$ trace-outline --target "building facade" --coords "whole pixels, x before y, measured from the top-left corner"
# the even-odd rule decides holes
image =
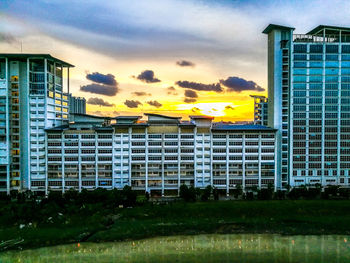
[[[63,69],[73,66],[46,54],[0,54],[0,191],[5,191],[27,189],[31,189],[31,184],[32,180],[43,179],[47,177],[45,147],[46,149],[45,134],[45,128],[60,126],[68,122],[68,98],[63,89]]]
[[[268,99],[264,96],[254,95],[250,95],[253,99],[254,97],[254,124],[256,125],[260,125],[267,126],[268,124]]]
[[[269,25],[264,31],[268,36],[268,98],[269,126],[278,130],[277,134],[278,156],[276,156],[278,171],[281,175],[282,184],[294,186],[320,184],[324,186],[335,184],[346,187],[350,184],[350,60],[350,28],[327,26],[318,26],[306,34],[302,35],[293,33],[294,28],[276,25]]]
[[[241,188],[245,190],[253,187],[262,188],[272,185],[277,190],[278,180],[275,170],[275,129],[254,125],[229,125],[212,123],[212,117],[192,116],[190,121],[184,122],[179,118],[147,113],[148,121],[141,121],[139,116],[130,117],[120,116],[112,120],[94,116],[75,116],[75,122],[67,126],[57,127],[47,130],[47,168],[48,174],[47,181],[39,180],[37,190],[57,190],[64,191],[72,187],[76,189],[101,187],[110,189],[115,188],[122,188],[126,185],[130,185],[133,189],[156,193],[160,195],[177,194],[182,184],[195,187],[204,188],[209,185],[225,190],[228,195],[231,189]]]
[[[254,187],[261,188],[273,184],[275,189],[284,189],[288,186],[311,185],[337,185],[347,188],[350,184],[350,28],[319,26],[304,35],[294,34],[294,28],[271,24],[262,32],[268,35],[268,97],[254,96],[254,125],[236,125],[213,122],[212,118],[204,116],[192,116],[189,121],[183,121],[179,118],[146,113],[147,121],[143,121],[140,116],[121,116],[110,118],[86,115],[85,100],[80,98],[69,99],[69,69],[72,65],[46,54],[0,54],[0,191],[23,190],[47,191],[51,189],[62,191],[69,189],[119,188],[129,185],[138,190],[156,192],[162,195],[179,191],[180,185],[185,184],[203,188],[210,185],[229,192],[233,189],[240,188],[244,190]],[[67,80],[67,92],[64,91],[64,75]]]
[[[76,97],[71,94],[69,94],[69,113],[72,114],[86,114],[86,99],[82,97]]]

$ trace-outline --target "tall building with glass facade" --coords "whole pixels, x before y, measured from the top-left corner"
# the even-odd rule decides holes
[[[68,97],[63,88],[63,69],[73,66],[47,54],[0,54],[0,191],[31,189],[33,180],[47,177],[46,166],[46,152],[45,129],[63,125],[68,122]]]
[[[325,186],[335,184],[346,187],[350,182],[350,28],[327,26],[318,26],[306,34],[293,34],[294,28],[270,24],[263,32],[268,35],[268,96],[269,126],[277,129],[277,143],[278,153],[276,159],[282,186],[287,185],[295,186],[320,184]]]

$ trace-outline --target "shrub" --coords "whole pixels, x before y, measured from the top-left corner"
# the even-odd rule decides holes
[[[202,191],[201,200],[202,201],[208,201],[211,195],[212,189],[211,185],[209,185]]]
[[[187,185],[181,185],[180,188],[180,196],[183,200],[187,202],[192,201],[196,201],[196,190],[192,185],[189,189]]]

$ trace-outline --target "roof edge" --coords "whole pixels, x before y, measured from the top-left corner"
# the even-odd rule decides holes
[[[267,34],[271,32],[273,30],[277,29],[286,30],[290,30],[294,31],[295,29],[296,28],[281,25],[273,24],[269,24],[262,32],[262,33]]]

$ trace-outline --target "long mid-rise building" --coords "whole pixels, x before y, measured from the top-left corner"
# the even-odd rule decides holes
[[[99,187],[110,189],[115,188],[122,188],[126,185],[131,185],[133,189],[156,193],[160,195],[177,194],[182,184],[195,187],[204,188],[209,185],[225,190],[227,194],[234,189],[239,188],[246,190],[253,187],[262,188],[272,185],[277,190],[278,181],[275,164],[275,129],[257,125],[236,125],[212,123],[212,117],[198,116],[192,116],[190,121],[180,121],[181,118],[147,113],[148,121],[140,121],[140,116],[120,116],[113,119],[87,115],[78,115],[74,116],[75,121],[65,126],[51,128],[47,130],[47,180],[37,180],[32,182],[36,185],[36,190],[43,190],[54,189],[62,191],[72,188],[79,190],[83,188],[93,189]]]

